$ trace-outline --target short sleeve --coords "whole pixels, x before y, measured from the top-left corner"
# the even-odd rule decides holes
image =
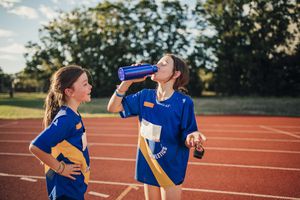
[[[123,118],[131,117],[132,116],[136,116],[140,114],[140,100],[142,92],[143,91],[141,91],[134,94],[124,97],[122,101],[123,111],[120,112],[120,116]]]
[[[72,133],[71,128],[72,130],[72,125],[71,121],[67,116],[64,116],[57,118],[43,131],[30,143],[47,153],[51,153],[51,148],[54,147],[65,139],[71,136]]]
[[[183,100],[184,103],[182,116],[181,125],[182,134],[182,138],[181,138],[183,142],[186,140],[187,135],[193,132],[198,130],[195,116],[194,111],[194,106],[193,101],[189,98],[185,98],[187,99]]]

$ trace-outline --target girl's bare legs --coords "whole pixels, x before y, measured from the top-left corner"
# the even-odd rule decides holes
[[[181,199],[182,189],[182,185],[176,185],[174,186],[165,188],[161,187],[160,189],[161,195],[161,199],[164,200],[179,200]]]
[[[160,188],[159,187],[146,184],[144,184],[144,188],[145,200],[160,200],[161,198],[160,192]]]

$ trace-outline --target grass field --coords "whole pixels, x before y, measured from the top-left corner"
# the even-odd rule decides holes
[[[197,115],[263,115],[286,116],[300,116],[300,98],[283,97],[281,98],[270,97],[266,98],[260,97],[203,97],[199,98],[193,98],[195,107],[195,111]],[[40,93],[16,93],[13,99],[9,98],[8,94],[0,94],[0,118],[5,119],[9,119],[40,118],[43,116],[43,105],[46,94]],[[109,98],[95,98],[89,103],[87,103],[80,106],[80,111],[84,117],[118,116],[116,114],[111,114],[106,111],[106,106],[108,102]]]

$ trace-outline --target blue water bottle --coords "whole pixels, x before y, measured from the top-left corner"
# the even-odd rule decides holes
[[[143,65],[133,66],[128,66],[120,67],[118,71],[118,76],[121,81],[129,80],[134,79],[142,78],[149,75],[153,74],[158,71],[158,67],[156,65],[146,64],[141,64]]]

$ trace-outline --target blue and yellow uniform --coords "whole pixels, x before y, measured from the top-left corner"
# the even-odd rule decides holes
[[[133,116],[138,116],[140,124],[139,129],[140,130],[137,157],[135,178],[139,181],[151,185],[166,187],[180,184],[184,181],[189,155],[189,150],[185,145],[186,136],[191,133],[197,130],[197,126],[194,111],[194,106],[191,98],[179,92],[175,91],[169,99],[162,101],[158,101],[156,95],[156,90],[145,89],[135,94],[126,96],[122,101],[122,103],[124,110],[120,114],[122,118]]]
[[[77,179],[75,180],[59,175],[47,166],[45,164],[45,170],[48,194],[50,199],[55,199],[65,195],[70,198],[79,200],[84,199],[84,193],[86,192],[89,179],[90,170],[89,169],[90,163],[85,130],[81,117],[68,107],[62,106],[50,125],[33,140],[32,144],[45,152],[50,154],[59,161],[63,161],[67,164],[72,164],[76,163],[81,165],[81,175],[72,175]]]

